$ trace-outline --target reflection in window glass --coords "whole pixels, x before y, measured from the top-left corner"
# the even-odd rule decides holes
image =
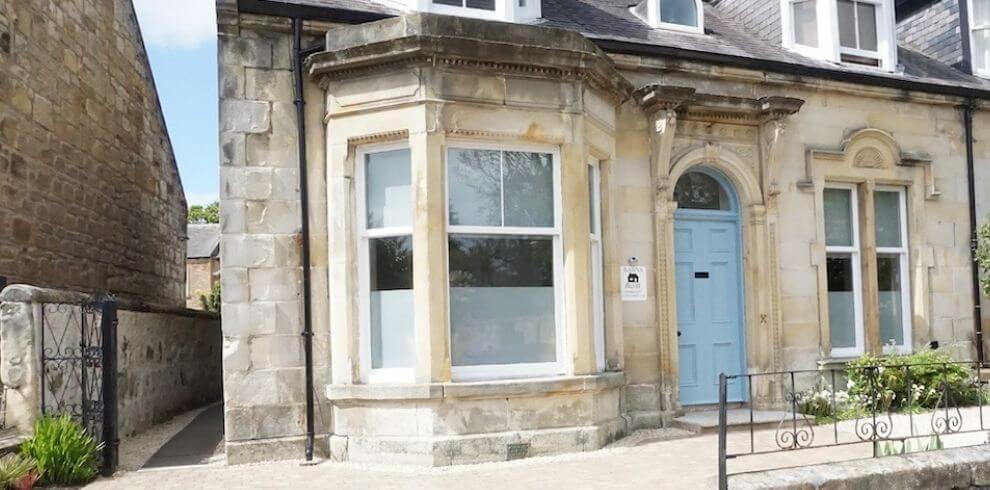
[[[860,2],[856,4],[857,10],[858,40],[858,48],[862,50],[872,51],[876,51],[878,45],[877,32],[876,9],[875,5]]]
[[[553,245],[553,237],[512,237],[451,235],[449,239],[450,287],[450,318],[452,361],[453,366],[467,366],[555,362],[556,356]]]
[[[827,246],[853,246],[853,224],[851,204],[851,190],[847,189],[826,188],[823,195],[824,199],[824,210],[826,242]]]
[[[855,317],[856,311],[855,302],[853,262],[851,254],[828,254],[826,267],[827,273],[829,321],[831,348],[847,348],[856,347],[856,326]]]
[[[380,238],[369,239],[370,305],[370,326],[372,369],[412,367],[414,362],[413,333],[412,244],[411,236]]]
[[[698,172],[690,172],[682,176],[675,185],[674,198],[678,203],[678,209],[726,210],[730,209],[730,200],[721,184],[714,178],[706,174]]]
[[[407,226],[411,225],[410,156],[408,149],[367,154],[365,160],[366,199],[367,229]]]
[[[974,69],[981,71],[987,71],[990,67],[990,28],[973,30],[973,59]]]
[[[853,48],[857,48],[857,44],[856,39],[857,31],[855,15],[855,7],[854,2],[847,0],[838,0],[837,5],[838,23],[839,29],[840,45],[844,47]]]
[[[878,247],[887,247],[896,248],[902,246],[902,227],[900,213],[901,209],[900,200],[900,193],[894,192],[877,191],[874,195],[876,231],[876,242]]]
[[[486,226],[500,226],[502,222],[501,195],[501,156],[499,151],[483,150],[451,149],[448,154],[449,219],[451,225]]]
[[[552,156],[548,154],[523,152],[505,152],[503,171],[504,188],[505,226],[532,227],[554,227],[554,205]]]
[[[465,7],[470,8],[479,9],[493,11],[495,10],[495,0],[465,0]]]
[[[801,0],[793,3],[792,8],[795,43],[798,44],[811,47],[818,47],[818,39],[817,4],[816,0]]]
[[[660,12],[661,22],[694,27],[698,27],[698,13],[696,0],[660,0]]]
[[[900,254],[877,254],[877,268],[880,323],[881,342],[886,345],[904,345],[903,286]]]
[[[838,0],[837,5],[840,44],[842,47],[867,51],[877,51],[878,47],[876,5],[869,3],[850,0]]]

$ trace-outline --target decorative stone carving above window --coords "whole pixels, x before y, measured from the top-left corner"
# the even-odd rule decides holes
[[[881,152],[875,148],[870,147],[868,148],[863,148],[856,153],[854,160],[854,166],[862,168],[884,168],[888,166]]]

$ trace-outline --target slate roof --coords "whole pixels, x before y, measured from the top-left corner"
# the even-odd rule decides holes
[[[189,224],[187,231],[188,238],[187,245],[187,259],[195,259],[219,257],[220,229],[219,224]]]
[[[903,46],[898,49],[898,72],[887,72],[829,62],[812,58],[787,50],[779,44],[762,39],[732,20],[722,16],[717,6],[705,4],[705,35],[651,28],[631,12],[631,8],[638,0],[543,0],[542,17],[536,25],[574,30],[601,44],[611,42],[639,46],[648,54],[652,48],[658,50],[658,56],[672,56],[696,54],[709,54],[746,61],[769,62],[774,66],[768,70],[784,73],[808,71],[818,74],[850,75],[852,80],[869,80],[879,85],[915,82],[955,90],[962,89],[977,92],[979,96],[987,95],[978,92],[990,92],[990,82],[971,75]],[[274,2],[390,16],[404,14],[399,9],[375,0],[269,0]]]

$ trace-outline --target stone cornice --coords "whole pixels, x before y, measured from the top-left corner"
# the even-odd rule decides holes
[[[699,93],[691,87],[651,84],[638,89],[632,94],[636,101],[647,114],[655,115],[663,111],[676,111],[685,119],[747,124],[757,124],[769,120],[780,119],[798,112],[805,102],[801,99],[774,96],[757,99]]]
[[[632,92],[632,86],[617,70],[611,59],[595,45],[576,32],[528,25],[496,23],[464,18],[426,14],[414,14],[366,24],[331,29],[327,35],[327,50],[312,56],[306,61],[310,76],[328,80],[355,77],[412,66],[438,66],[476,71],[487,71],[553,79],[581,80],[609,95],[616,103],[626,100]]]

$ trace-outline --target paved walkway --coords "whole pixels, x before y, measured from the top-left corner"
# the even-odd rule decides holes
[[[518,461],[440,468],[409,468],[325,462],[307,466],[294,461],[242,466],[206,466],[143,470],[121,474],[111,480],[101,480],[86,488],[101,489],[185,489],[326,488],[335,490],[348,489],[475,489],[546,490],[550,488],[641,489],[704,489],[716,487],[717,467],[717,434],[707,434],[685,439],[686,433],[675,428],[640,432],[606,449],[587,453],[532,458]],[[736,473],[866,458],[872,457],[872,445],[868,443],[834,447],[822,447],[801,451],[778,452],[761,456],[749,456],[729,461],[729,472]],[[748,453],[751,447],[756,451],[775,450],[780,435],[775,427],[754,432],[751,440],[750,431],[734,431],[729,434],[728,448],[730,453]],[[842,442],[856,442],[856,423],[851,421],[834,426],[816,426],[813,446]],[[895,416],[891,422],[899,429],[894,432],[909,431],[912,425],[920,429],[930,424],[930,414],[914,416]],[[986,443],[984,432],[945,438],[946,447]],[[980,417],[976,410],[964,409],[964,429],[979,429]]]
[[[161,468],[207,464],[216,461],[216,456],[222,452],[223,428],[223,414],[222,405],[216,404],[205,409],[198,415],[183,429],[158,450],[144,465],[142,469]]]

